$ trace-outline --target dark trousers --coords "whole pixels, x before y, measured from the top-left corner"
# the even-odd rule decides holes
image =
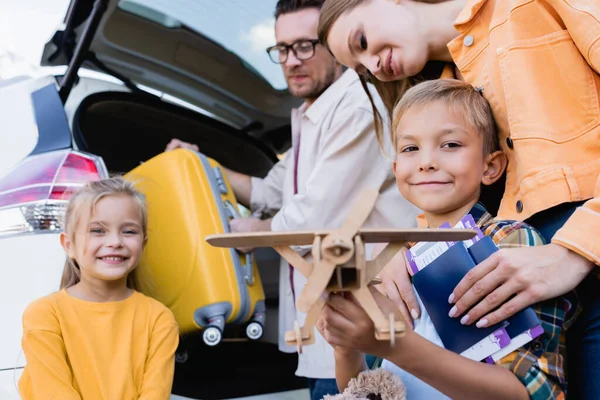
[[[567,331],[567,347],[568,357],[567,362],[568,400],[595,400],[600,399],[600,283],[594,270],[576,289],[579,301],[584,309],[576,321]],[[537,214],[525,221],[536,228],[545,238],[548,244],[556,232],[561,227],[581,203],[566,203]],[[600,236],[600,232],[589,232],[590,235]]]
[[[308,384],[310,395],[311,400],[322,400],[325,395],[334,395],[339,393],[337,385],[335,379],[320,379],[308,378]]]

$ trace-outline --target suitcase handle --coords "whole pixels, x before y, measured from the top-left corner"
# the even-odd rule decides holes
[[[255,281],[253,267],[252,252],[248,253],[245,253],[246,262],[244,266],[244,280],[248,286],[253,286]],[[240,218],[241,217],[237,209],[227,200],[225,200],[224,203],[229,214],[232,219]]]

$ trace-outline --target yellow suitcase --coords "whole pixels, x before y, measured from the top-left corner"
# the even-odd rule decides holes
[[[135,182],[137,188],[146,196],[148,209],[148,232],[149,240],[143,254],[138,273],[141,291],[163,303],[173,311],[182,334],[202,330],[203,341],[210,346],[217,345],[223,337],[223,331],[227,325],[246,325],[246,337],[255,340],[262,336],[265,319],[265,297],[258,270],[251,253],[245,254],[232,249],[212,247],[203,239],[210,234],[229,232],[229,221],[239,216],[238,204],[225,174],[217,162],[199,153],[184,148],[163,153],[145,162],[125,175],[127,179]]]

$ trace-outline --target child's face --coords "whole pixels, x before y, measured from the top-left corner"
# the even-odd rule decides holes
[[[64,238],[62,242],[70,257],[75,258],[81,270],[82,279],[109,281],[126,280],[127,276],[137,265],[141,257],[145,241],[142,229],[142,224],[139,207],[130,196],[107,196],[98,201],[88,224],[82,223],[77,226],[74,245]]]
[[[498,178],[491,177],[499,167],[493,160],[495,155],[483,156],[483,135],[468,125],[459,117],[450,112],[444,102],[437,101],[421,106],[415,106],[407,111],[402,118],[395,133],[397,138],[397,153],[394,170],[400,192],[405,198],[425,212],[427,216],[437,216],[452,224],[453,213],[457,213],[459,220],[478,201],[481,183],[490,184]]]

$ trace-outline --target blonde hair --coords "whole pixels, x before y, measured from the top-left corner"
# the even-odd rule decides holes
[[[75,233],[79,225],[86,222],[90,218],[97,203],[103,198],[110,196],[129,196],[135,201],[139,208],[143,236],[146,240],[148,227],[147,218],[147,211],[145,198],[143,194],[136,190],[134,184],[126,180],[121,176],[115,176],[110,178],[89,182],[74,193],[67,206],[64,218],[64,231],[72,245],[76,245],[75,240]],[[67,256],[60,284],[60,289],[71,287],[80,281],[80,269],[77,261]],[[127,287],[137,290],[139,286],[136,279],[135,269],[127,276]]]
[[[359,74],[361,83],[371,103],[373,109],[375,130],[378,142],[383,148],[384,138],[384,132],[383,119],[378,109],[368,88],[367,83],[373,84],[383,103],[389,121],[391,121],[394,107],[399,100],[405,94],[408,89],[422,81],[439,78],[446,63],[439,61],[429,61],[424,68],[418,75],[404,79],[388,82],[382,82],[378,80],[369,72],[367,77]],[[318,37],[320,41],[326,48],[330,50],[327,39],[333,25],[340,16],[369,0],[326,0],[321,9],[318,30]],[[450,0],[411,0],[414,1],[428,3],[442,3]]]
[[[409,89],[395,107],[393,114],[392,127],[392,140],[394,149],[397,153],[397,129],[400,122],[407,111],[414,107],[422,106],[437,101],[442,101],[448,106],[450,111],[464,119],[467,124],[483,135],[484,142],[483,149],[484,154],[491,154],[499,149],[497,129],[490,104],[476,88],[465,82],[454,79],[440,79],[421,83]]]

